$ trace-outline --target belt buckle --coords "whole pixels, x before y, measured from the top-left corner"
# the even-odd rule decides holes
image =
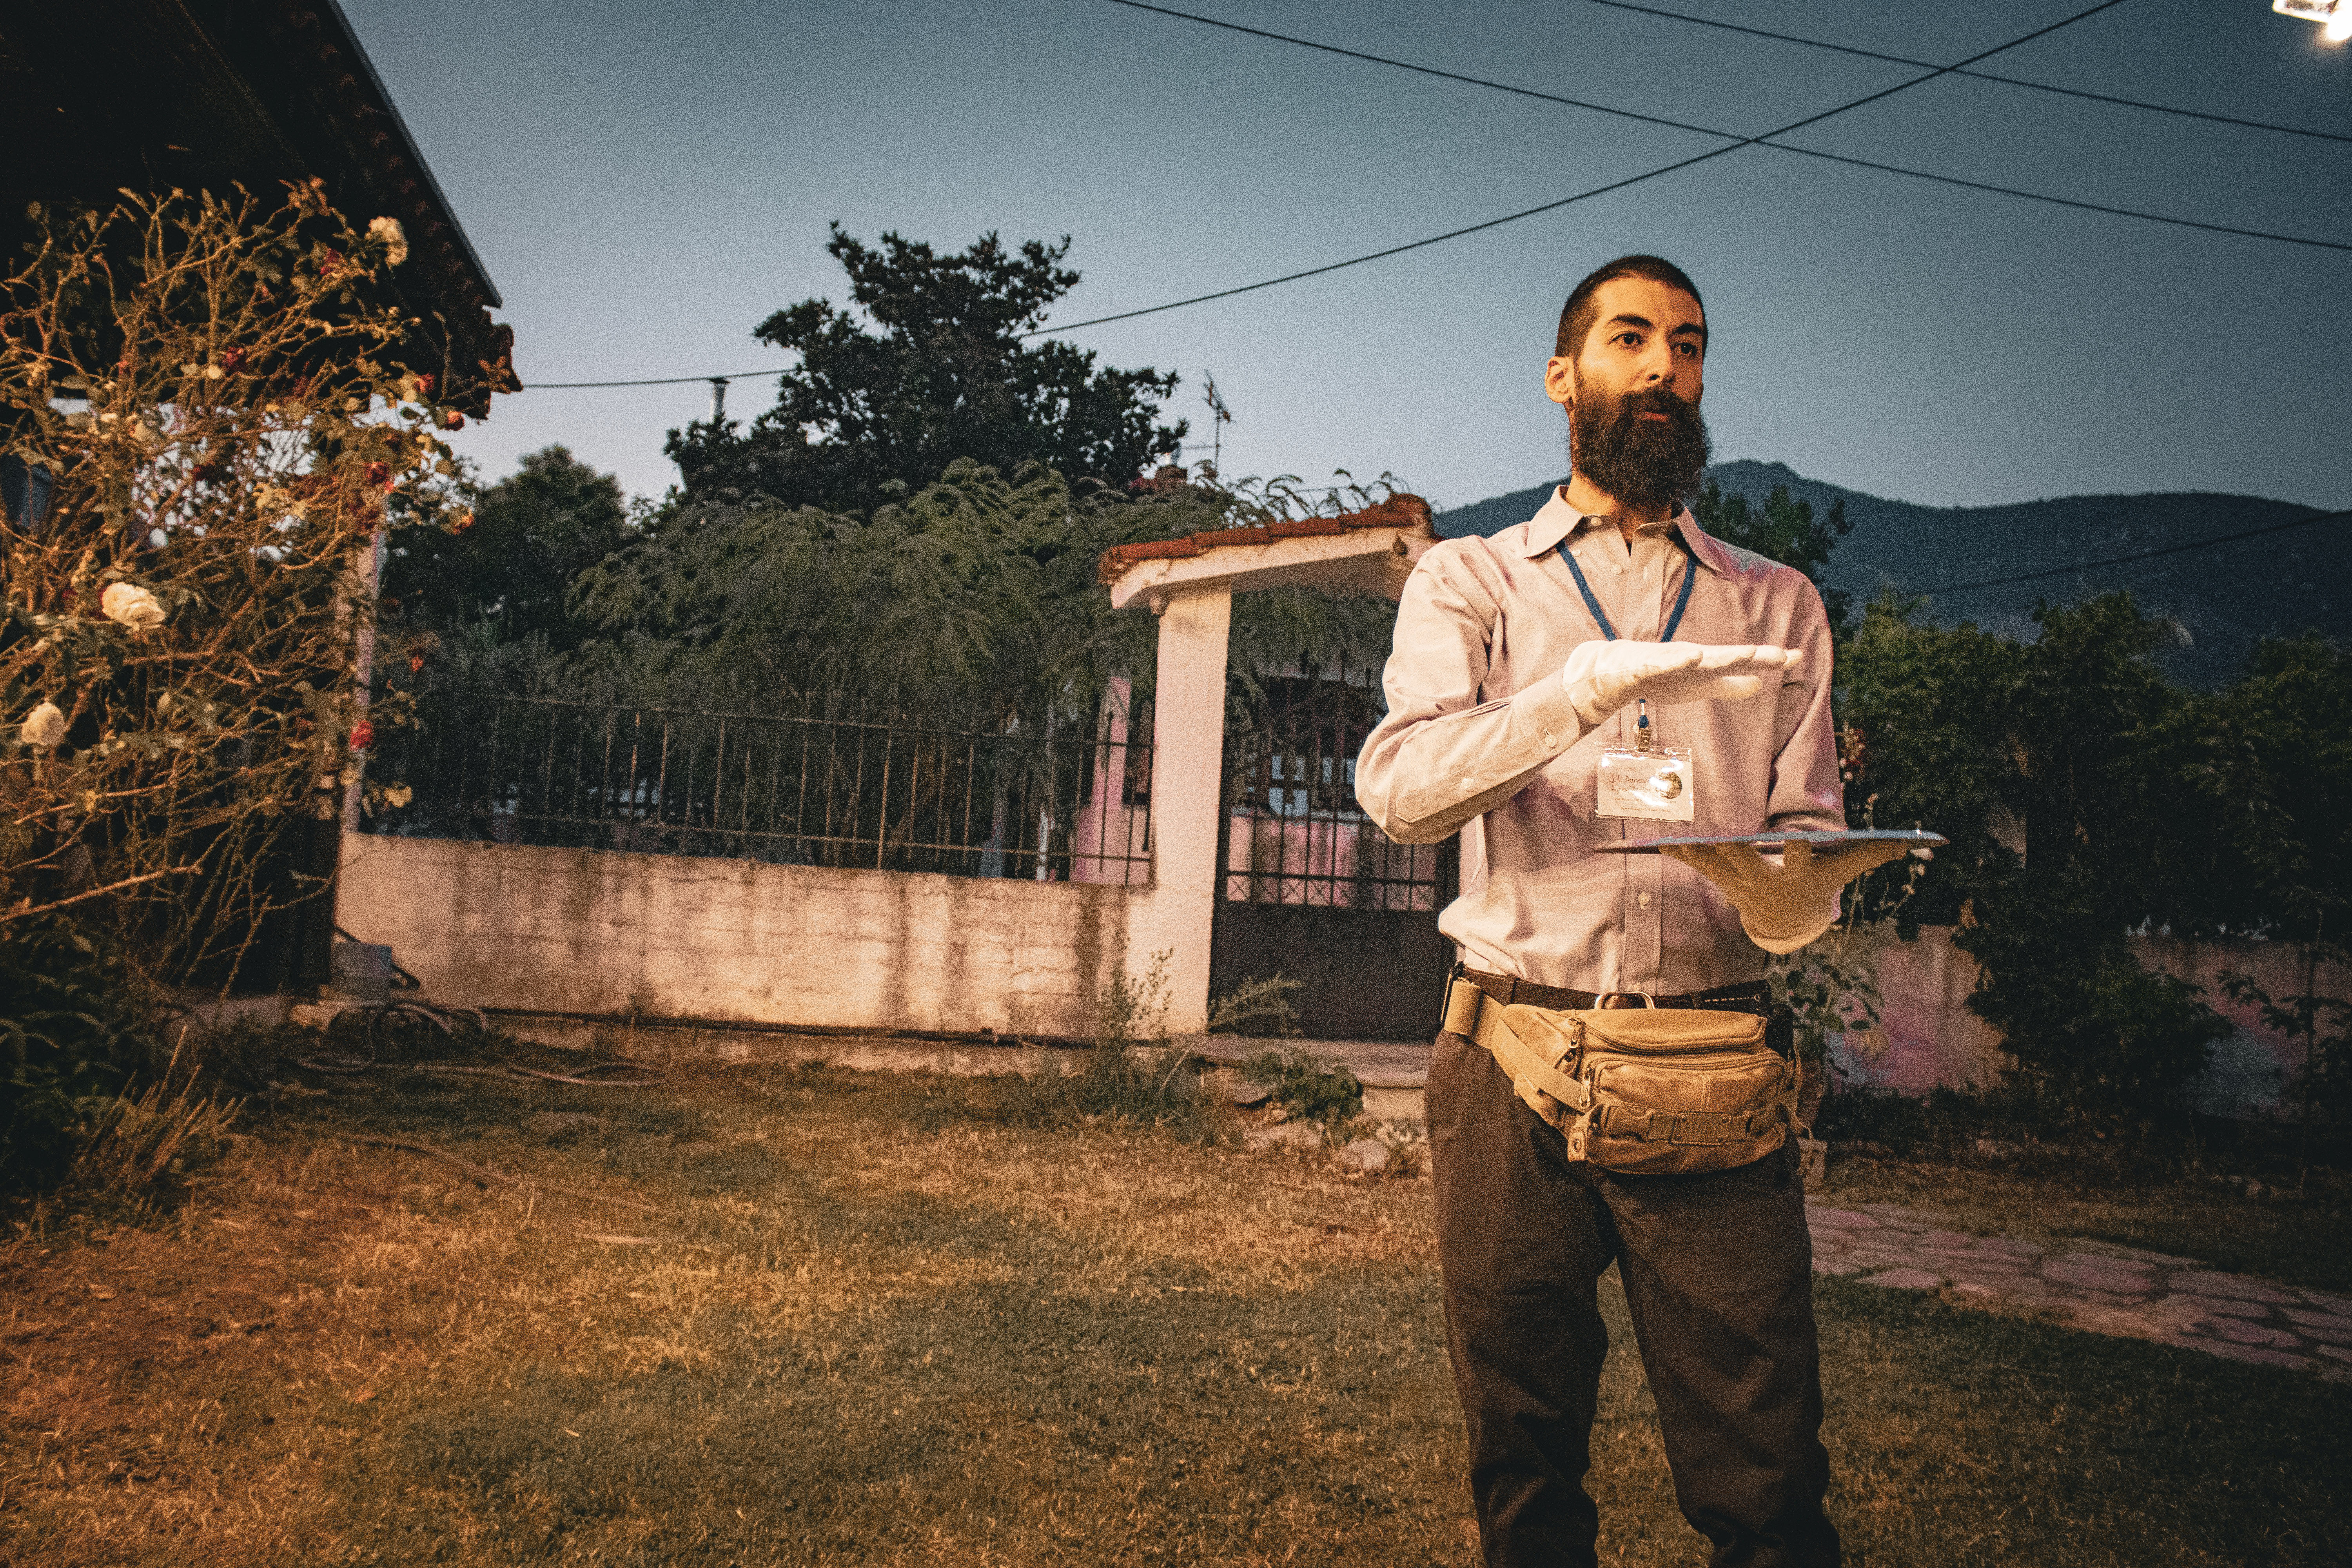
[[[1635,1005],[1634,1001],[1620,999],[1639,998],[1641,1005],[1652,1009],[1656,1009],[1657,1002],[1652,994],[1642,991],[1621,990],[1600,994],[1595,999],[1595,1007],[1599,1010],[1612,1010],[1630,1009]]]

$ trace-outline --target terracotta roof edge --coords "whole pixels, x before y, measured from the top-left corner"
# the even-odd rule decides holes
[[[1284,538],[1327,537],[1369,529],[1397,528],[1433,541],[1436,537],[1429,504],[1418,495],[1400,491],[1360,511],[1332,517],[1317,517],[1194,533],[1160,541],[1144,541],[1108,548],[1097,560],[1097,581],[1107,584],[1118,579],[1131,565],[1152,559],[1192,559],[1213,549],[1270,543]]]

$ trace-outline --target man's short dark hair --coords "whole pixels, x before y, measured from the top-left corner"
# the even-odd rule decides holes
[[[1579,283],[1568,298],[1560,318],[1555,356],[1575,358],[1595,321],[1599,309],[1593,300],[1601,285],[1615,279],[1633,277],[1656,281],[1689,294],[1699,306],[1704,320],[1705,304],[1695,284],[1682,269],[1662,258],[1645,254],[1633,254],[1618,258],[1595,269]]]

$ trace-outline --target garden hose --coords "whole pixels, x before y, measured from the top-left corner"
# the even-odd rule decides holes
[[[367,1073],[379,1066],[379,1042],[383,1033],[413,1017],[455,1037],[454,1020],[470,1022],[477,1032],[488,1032],[488,1018],[480,1009],[469,1006],[438,1007],[420,1001],[404,1000],[371,1012],[365,1033],[366,1052],[335,1051],[291,1058],[296,1066],[323,1073],[352,1075]],[[382,1063],[405,1070],[508,1078],[523,1078],[578,1087],[614,1089],[652,1088],[666,1081],[666,1072],[652,1064],[626,1059],[593,1063],[567,1074],[509,1064],[497,1067],[472,1067],[450,1063]]]

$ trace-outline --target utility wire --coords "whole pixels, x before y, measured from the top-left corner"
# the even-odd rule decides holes
[[[2350,245],[2190,220],[1937,174],[1769,141],[1948,74],[1971,74],[1964,68],[2123,3],[2110,0],[1948,67],[1916,62],[1929,73],[1752,138],[1357,51],[1134,0],[1109,0],[1112,4],[1324,52],[1572,107],[1727,139],[1727,145],[1655,169],[1505,216],[1318,267],[1145,308],[1058,324],[1017,335],[1024,340],[1155,314],[1268,289],[1441,244],[1607,195],[1750,146],[1765,145],[1778,151],[1985,192],[2178,226],[2349,252]],[[709,374],[631,380],[532,384],[543,389],[581,389],[685,384],[715,379]],[[731,378],[750,379],[787,373],[785,367],[725,374]]]
[[[1705,157],[1760,144],[1780,152],[1993,194],[2171,226],[2349,252],[2352,245],[2190,219],[1970,180],[1779,142],[1774,138],[1945,74],[1966,74],[1964,65],[2007,50],[2109,7],[2103,5],[1950,67],[1937,68],[1919,61],[1931,74],[1759,136],[1743,138],[1718,129],[1620,109],[1346,48],[1135,0],[1109,0],[1112,4],[1360,60],[1626,119],[1723,138],[1731,143]],[[1293,280],[1439,242],[1538,214],[1687,166],[1694,159],[1558,202],[1421,241],[1256,284],[1140,310],[1075,322],[1053,330],[1066,331],[1208,300]]]
[[[1122,321],[1255,291],[1425,247],[1546,213],[1676,172],[1884,99],[1974,62],[2005,51],[2120,4],[2123,0],[2103,0],[2086,10],[1965,60],[1768,132],[1647,172],[1509,215],[1333,263],[1164,304],[1063,324],[1022,335],[1025,338]],[[1131,0],[1109,0],[1114,4],[1327,52],[1352,54],[1326,45]],[[1377,62],[1418,71],[1424,68],[1379,58]],[[1725,135],[1729,133],[1706,131],[1706,134]]]
[[[2319,513],[2286,521],[2209,539],[2086,563],[2030,573],[1903,592],[1927,595],[1949,594],[2036,580],[2201,550],[2244,540],[2273,534],[2352,517],[2352,509]]]
[[[785,374],[793,367],[776,367],[751,372],[737,372],[662,378],[561,383],[542,382],[530,384],[522,390],[543,389],[572,389],[622,387],[701,383],[718,380],[748,379]]]
[[[1950,74],[2140,110],[2311,138],[2352,143],[2352,135],[2270,122],[2119,97],[1996,74],[1956,68]],[[1587,0],[1591,4],[1693,25],[1795,44],[1889,63],[1925,68],[1930,62],[1784,33],[1695,16],[1622,0]]]

